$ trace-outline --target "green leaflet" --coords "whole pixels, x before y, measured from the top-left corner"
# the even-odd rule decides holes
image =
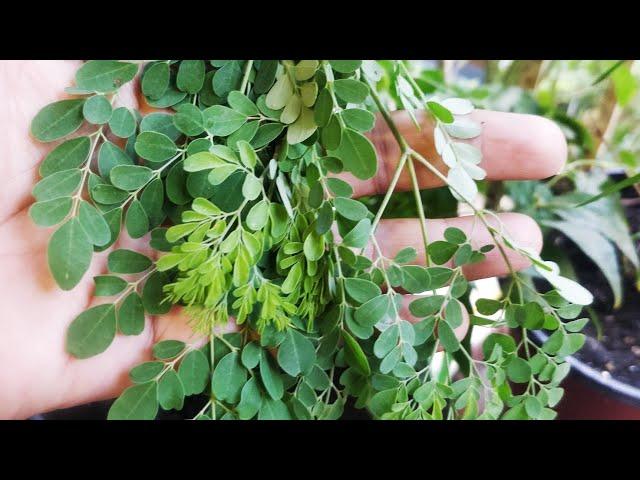
[[[403,286],[409,293],[418,293],[439,288],[443,286],[448,282],[452,275],[452,270],[442,267],[436,267],[426,268],[412,265],[402,266],[404,279]]]
[[[168,160],[176,154],[177,148],[175,144],[170,138],[163,134],[155,132],[141,132],[136,139],[135,148],[136,153],[141,157],[152,162],[162,162]]]
[[[84,119],[82,111],[84,100],[80,99],[74,100],[64,100],[50,104],[40,110],[31,123],[31,132],[34,137],[43,142],[50,142],[64,137],[76,131],[82,124]]]
[[[94,356],[105,351],[112,342],[115,337],[116,329],[116,314],[115,305],[111,304],[106,304],[89,309],[78,316],[72,323],[67,331],[66,348],[69,353],[77,358],[86,358]]]
[[[342,331],[342,338],[344,339],[345,351],[345,359],[350,365],[358,370],[363,375],[371,375],[371,369],[366,356],[357,341],[346,331]]]
[[[431,258],[435,264],[440,265],[445,263],[451,259],[458,249],[457,245],[444,241],[436,241],[429,244],[428,253]]]
[[[71,169],[54,173],[37,183],[32,192],[37,201],[41,202],[71,195],[79,188],[82,178],[82,172],[78,169]]]
[[[72,218],[59,227],[50,239],[47,253],[49,268],[57,284],[64,290],[70,290],[78,284],[90,266],[93,250],[92,245],[79,219]]]
[[[142,301],[138,293],[132,292],[124,299],[118,311],[117,316],[119,331],[125,335],[137,335],[143,332],[145,322],[144,309]]]
[[[337,96],[346,102],[351,103],[362,103],[367,97],[369,93],[369,89],[367,85],[357,80],[351,79],[342,79],[334,81],[334,88]]]
[[[111,104],[107,98],[101,95],[97,95],[87,99],[83,106],[83,117],[89,122],[93,124],[102,124],[106,123],[110,120],[112,113],[112,108]]]
[[[352,278],[347,278],[345,281],[345,288],[350,297],[361,303],[365,303],[381,294],[380,288],[372,282],[364,279]]]
[[[117,165],[110,172],[110,176],[111,182],[114,186],[123,190],[132,191],[139,189],[148,183],[153,176],[153,171],[146,167],[134,165]]]
[[[361,220],[367,216],[369,212],[365,205],[358,201],[346,198],[335,198],[334,204],[338,213],[344,217],[348,219],[356,222]]]
[[[144,383],[154,379],[161,373],[164,368],[164,364],[162,362],[154,361],[150,361],[141,364],[133,368],[129,373],[129,378],[135,383]]]
[[[78,168],[86,161],[89,153],[91,142],[88,137],[83,136],[65,141],[52,150],[44,159],[39,168],[40,175],[44,177],[60,171]]]
[[[359,221],[356,225],[343,239],[343,245],[351,247],[364,248],[368,242],[369,237],[371,232],[371,221],[367,218],[366,218]]]
[[[285,340],[280,344],[278,352],[278,363],[286,373],[292,376],[296,376],[300,374],[308,372],[312,367],[316,358],[315,350],[310,340],[293,328],[289,328],[286,333]]]
[[[430,111],[441,121],[447,124],[453,123],[454,118],[451,112],[441,104],[436,102],[431,101],[426,103]]]
[[[177,108],[176,113],[173,117],[173,123],[178,130],[188,136],[196,136],[204,132],[205,128],[204,123],[204,117],[200,109],[193,105],[189,104],[182,104]]]
[[[133,166],[133,162],[131,159],[124,151],[114,144],[110,142],[104,142],[100,147],[98,155],[98,167],[101,175],[106,178],[110,178],[110,174],[112,169],[118,166],[129,165]]]
[[[163,291],[165,285],[169,283],[169,278],[162,272],[154,272],[147,280],[144,284],[142,298],[144,307],[146,312],[152,315],[161,315],[167,313],[171,308],[171,303],[165,300],[165,294]]]
[[[357,70],[361,66],[362,62],[361,60],[331,60],[330,62],[332,69],[340,73],[351,73]]]
[[[151,420],[156,417],[158,410],[158,402],[157,398],[158,384],[154,381],[144,383],[127,388],[123,393],[112,405],[109,411],[108,420]]]
[[[368,132],[373,128],[375,121],[375,115],[368,111],[363,109],[351,108],[343,111],[341,115],[344,121],[349,128],[362,132]]]
[[[245,420],[253,418],[261,409],[263,399],[258,382],[255,377],[252,377],[244,386],[241,392],[241,398],[237,408],[240,419]],[[272,412],[272,405],[265,408],[262,412],[262,416],[275,416],[274,412]]]
[[[266,93],[270,88],[275,80],[278,64],[278,60],[263,60],[258,71],[254,83],[254,87],[255,91],[259,94]]]
[[[209,363],[205,355],[199,350],[193,350],[187,354],[181,362],[178,373],[186,395],[190,395],[199,394],[203,392],[209,380]]]
[[[152,262],[149,258],[135,251],[124,249],[119,249],[110,253],[108,257],[108,267],[110,271],[114,273],[127,274],[139,273],[144,271],[151,266]]]
[[[109,121],[109,126],[113,134],[121,138],[128,138],[135,133],[136,125],[135,118],[128,108],[124,107],[119,107],[113,111],[112,115]]]
[[[205,65],[203,60],[183,60],[180,64],[176,80],[176,84],[179,90],[192,94],[197,93],[203,86],[205,75]]]
[[[214,93],[220,97],[225,97],[233,90],[237,89],[240,85],[243,73],[239,61],[235,60],[228,62],[224,65],[214,74],[212,82]]]
[[[246,380],[247,372],[241,364],[239,354],[235,352],[231,352],[221,359],[213,372],[212,381],[212,390],[215,396],[222,400],[235,401],[239,398],[242,388]]]
[[[132,63],[104,60],[93,60],[85,63],[78,71],[75,78],[76,84],[79,88],[102,93],[108,93],[116,90],[126,83],[132,80],[136,74],[138,69],[137,65]]]
[[[262,147],[270,143],[280,136],[284,129],[284,125],[277,123],[270,123],[268,124],[264,124],[259,127],[256,133],[250,142],[253,147],[257,149]]]
[[[460,343],[456,337],[454,332],[449,324],[445,322],[440,322],[438,325],[438,337],[444,349],[448,352],[452,353],[460,349]]]
[[[259,410],[258,420],[287,420],[291,419],[291,415],[285,403],[279,400],[275,400],[267,398],[262,403]]]
[[[184,351],[186,346],[184,342],[175,340],[164,340],[154,345],[153,349],[153,353],[154,357],[160,359],[165,360],[174,358]]]
[[[302,105],[300,113],[296,120],[287,128],[287,141],[290,145],[294,145],[303,142],[313,135],[317,129],[317,126],[314,119],[312,110]]]
[[[148,68],[142,78],[141,87],[145,96],[153,98],[159,98],[164,94],[169,86],[170,78],[170,72],[168,62],[158,62],[153,64],[150,68]]]
[[[247,96],[238,91],[233,91],[229,93],[227,100],[229,104],[232,109],[245,115],[250,116],[258,115],[259,111],[257,107],[254,102],[250,100]]]
[[[185,395],[183,386],[180,379],[174,370],[168,370],[161,378],[158,383],[158,390],[157,394],[158,398],[158,402],[164,410],[172,410],[170,409],[182,410]]]
[[[282,379],[277,371],[273,366],[266,351],[262,349],[259,367],[260,374],[263,385],[270,397],[274,400],[278,400],[282,398],[284,389]]]
[[[49,227],[57,224],[63,221],[71,210],[72,205],[72,201],[71,197],[60,197],[47,201],[34,203],[29,209],[29,215],[36,224],[43,227]]]
[[[81,201],[80,203],[78,219],[87,237],[92,244],[99,247],[104,246],[110,241],[111,233],[109,226],[104,218],[97,209],[87,202]]]
[[[114,205],[119,204],[128,198],[128,193],[113,186],[105,184],[99,184],[91,189],[91,197],[97,202],[106,205]]]
[[[367,326],[373,326],[385,318],[391,306],[390,298],[386,295],[380,295],[367,301],[356,310],[355,315],[355,320],[362,325]]]
[[[377,169],[377,158],[375,150],[371,142],[359,132],[351,129],[346,129],[337,148],[333,150],[330,154],[339,158],[343,163],[346,169],[352,173],[358,178],[365,180],[375,176]]]
[[[266,200],[262,200],[254,205],[250,210],[247,215],[246,220],[247,224],[252,230],[257,231],[262,229],[266,224],[268,220],[269,210],[269,204]]]
[[[127,287],[128,283],[120,277],[108,275],[103,275],[94,277],[95,286],[94,295],[97,296],[112,296],[117,294],[123,291]]]
[[[161,179],[157,178],[146,185],[140,197],[140,203],[149,220],[149,226],[152,228],[159,225],[165,219],[165,214],[163,209],[165,197],[164,189],[164,185]]]
[[[205,121],[205,129],[211,134],[217,136],[228,136],[240,128],[247,120],[247,116],[230,108],[218,105],[207,108],[203,113]]]
[[[183,111],[186,105],[187,109],[194,106],[189,104],[185,104],[176,107],[176,115],[159,112],[154,112],[144,117],[140,123],[140,133],[145,132],[156,132],[167,136],[174,142],[178,140],[181,135],[181,131],[176,126],[177,109]]]
[[[334,195],[341,197],[349,197],[353,194],[353,190],[351,186],[346,182],[340,179],[334,178],[328,178],[326,181],[327,185]]]
[[[130,205],[125,217],[125,224],[128,234],[134,239],[143,237],[149,230],[150,225],[149,223],[149,219],[140,201],[134,200]]]

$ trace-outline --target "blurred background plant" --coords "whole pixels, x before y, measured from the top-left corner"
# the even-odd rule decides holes
[[[610,291],[595,292],[600,306],[616,309],[622,306],[625,292],[625,277],[634,288],[638,286],[639,262],[635,244],[640,219],[630,228],[640,214],[637,192],[617,191],[616,184],[639,174],[640,166],[637,155],[640,148],[640,96],[636,95],[640,76],[640,62],[619,60],[557,60],[545,61],[527,60],[463,61],[411,61],[408,66],[422,88],[435,95],[470,98],[478,108],[541,115],[554,120],[564,132],[569,148],[569,158],[563,171],[554,178],[540,181],[485,182],[481,189],[484,194],[479,200],[491,209],[526,213],[536,219],[542,227],[545,237],[545,250],[543,257],[558,262],[566,276],[576,278],[575,269],[564,247],[566,237],[587,256],[602,273]],[[449,216],[459,208],[445,188],[422,192],[427,216],[433,218]],[[383,63],[388,80],[388,103],[398,109],[410,109],[402,95],[393,88],[391,64]],[[397,193],[389,216],[414,216],[410,196]],[[614,190],[599,200],[581,207],[577,205],[608,189]]]

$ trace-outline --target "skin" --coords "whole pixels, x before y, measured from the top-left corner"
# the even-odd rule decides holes
[[[47,242],[53,230],[36,227],[28,217],[28,208],[33,201],[30,192],[38,177],[38,166],[52,146],[35,142],[28,133],[31,120],[43,105],[65,97],[63,89],[73,83],[73,76],[80,63],[72,61],[2,61],[0,65],[0,97],[6,100],[0,112],[0,154],[3,170],[0,180],[0,377],[0,418],[25,418],[33,414],[116,396],[129,385],[127,374],[131,367],[150,359],[152,344],[164,339],[180,339],[190,342],[196,341],[178,307],[163,317],[148,318],[142,335],[130,337],[119,335],[105,353],[86,360],[73,359],[65,350],[65,333],[72,320],[85,309],[103,302],[93,297],[93,276],[106,273],[107,252],[94,255],[92,266],[78,286],[67,293],[57,287],[48,271],[46,254]],[[553,175],[561,169],[566,157],[566,144],[561,131],[551,121],[535,116],[476,111],[474,117],[483,124],[483,134],[472,142],[482,149],[484,155],[483,166],[491,179],[540,179]],[[343,175],[353,185],[357,196],[384,192],[398,160],[397,148],[388,129],[379,121],[371,136],[381,158],[379,171],[375,179],[365,182]],[[411,246],[423,251],[418,219],[382,220],[378,232],[378,240],[384,253],[391,256],[401,248]],[[540,230],[532,219],[520,214],[506,213],[500,216],[511,236],[521,245],[540,250],[542,242]],[[439,162],[433,150],[432,129],[427,125],[420,133],[402,112],[395,118],[413,147],[428,158]],[[508,269],[495,248],[483,263],[470,267],[466,272],[471,279],[505,274]],[[426,222],[430,240],[439,239],[447,226],[455,226],[471,234],[473,216]],[[144,109],[136,85],[126,85],[117,98],[120,104]],[[150,254],[147,238],[135,241],[123,234],[114,248],[130,248]],[[435,187],[439,182],[427,170],[417,167],[421,187]],[[491,242],[488,233],[480,226],[473,229],[473,245],[481,246]],[[509,251],[510,261],[517,270],[528,266],[528,261]],[[402,176],[399,189],[410,189],[409,178]],[[463,337],[466,325],[458,329],[457,336]],[[413,299],[405,298],[405,306]],[[424,255],[416,261],[424,262]]]

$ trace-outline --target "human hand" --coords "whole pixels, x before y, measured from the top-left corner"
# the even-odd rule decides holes
[[[40,108],[54,100],[72,81],[78,62],[24,61],[0,62],[0,93],[7,103],[0,114],[2,138],[0,145],[4,169],[0,184],[0,325],[0,418],[23,418],[36,413],[117,396],[128,384],[127,372],[135,365],[150,359],[152,344],[164,339],[196,340],[177,307],[166,315],[148,319],[144,331],[138,336],[118,336],[106,352],[86,360],[75,359],[65,351],[66,328],[80,312],[101,302],[93,296],[93,276],[105,273],[108,252],[115,248],[129,248],[153,256],[147,238],[132,241],[124,232],[114,247],[95,256],[90,270],[72,291],[64,292],[55,284],[47,268],[46,252],[51,230],[35,226],[27,214],[32,201],[31,190],[38,179],[38,165],[51,146],[38,143],[29,136],[29,123]],[[551,122],[536,116],[477,111],[472,116],[483,125],[483,134],[472,142],[482,149],[484,157],[482,165],[491,180],[517,180],[545,178],[558,172],[567,156],[563,133]],[[358,180],[347,174],[341,176],[350,182],[357,196],[384,193],[400,156],[390,132],[382,121],[370,135],[380,156],[378,175],[369,181]],[[412,246],[420,253],[416,263],[425,261],[419,221],[415,219],[381,220],[376,234],[383,253],[392,255],[401,248]],[[499,215],[508,233],[521,245],[539,251],[542,243],[540,230],[532,219],[520,214],[507,213]],[[396,113],[401,130],[414,149],[430,159],[436,159],[430,127],[418,132],[404,113]],[[467,278],[474,279],[501,275],[507,272],[507,266],[498,251],[494,249],[483,262],[465,267]],[[440,239],[446,227],[454,225],[469,234],[472,230],[472,216],[444,220],[429,220],[426,225],[430,241]],[[126,85],[119,92],[119,103],[134,108],[142,108],[143,101],[135,85]],[[438,178],[419,166],[418,176],[421,189],[439,186]],[[474,228],[472,242],[476,248],[493,242],[485,228]],[[519,270],[528,266],[527,260],[507,249],[512,267]],[[409,177],[403,174],[398,189],[410,189]],[[456,333],[461,338],[467,329],[464,324]],[[435,165],[444,171],[443,163],[436,161]],[[428,121],[425,115],[419,117],[424,124]],[[404,316],[411,317],[405,307]]]

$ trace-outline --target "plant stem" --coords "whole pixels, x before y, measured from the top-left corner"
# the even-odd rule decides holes
[[[387,125],[390,129],[393,135],[400,147],[402,155],[411,149],[410,148],[403,136],[400,133],[388,110],[384,105],[376,90],[374,85],[366,78],[366,82],[370,88],[370,92],[371,96],[374,101]]]
[[[416,206],[418,211],[420,223],[421,233],[423,239],[426,263],[427,267],[431,266],[428,251],[428,237],[426,229],[426,219],[423,205],[414,165],[412,157],[410,158],[407,165],[411,178]]]
[[[245,65],[245,70],[240,89],[240,92],[244,94],[246,88],[248,84],[250,74],[254,61],[252,60],[248,60],[246,66]]]
[[[383,213],[387,206],[398,182],[398,181],[408,157],[406,153],[401,157],[392,179],[386,193],[373,221],[372,226],[372,231],[374,231],[381,218]]]
[[[510,262],[502,244],[498,242],[494,229],[488,223],[482,211],[481,211],[471,203],[466,202],[487,229],[499,250],[512,276],[515,276],[515,272]],[[417,152],[411,150],[410,155],[415,158],[433,173],[441,180],[459,195],[464,198],[455,188],[448,184],[447,178],[434,166],[430,162]]]

